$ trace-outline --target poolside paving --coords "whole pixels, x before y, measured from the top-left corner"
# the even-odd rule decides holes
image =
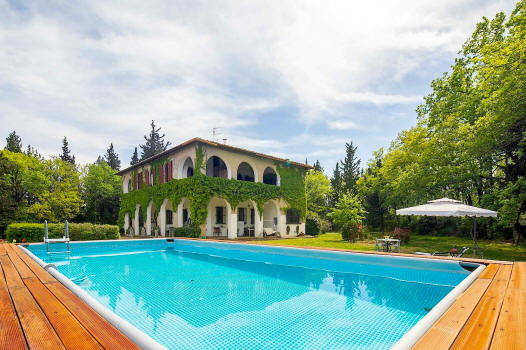
[[[140,349],[136,345],[58,281],[20,249],[13,245],[0,243],[0,349]]]

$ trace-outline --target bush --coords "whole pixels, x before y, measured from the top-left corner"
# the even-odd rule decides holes
[[[321,225],[320,220],[316,215],[308,214],[306,220],[305,226],[306,234],[309,235],[318,235],[320,232]]]
[[[324,219],[320,219],[320,232],[323,233],[331,232],[332,230],[332,225],[330,221]]]
[[[68,225],[70,238],[72,241],[89,240],[99,240],[118,239],[120,238],[118,226],[114,225],[99,225],[88,223],[69,223]],[[6,232],[6,237],[9,242],[16,240],[17,242],[21,242],[25,239],[26,242],[43,242],[44,234],[44,224],[32,223],[15,223],[8,225]],[[49,238],[59,238],[64,236],[65,231],[64,224],[56,224],[50,223],[48,226],[48,234]]]
[[[197,225],[187,225],[189,226],[178,227],[174,228],[174,236],[177,237],[188,237],[195,238],[199,237],[201,233],[201,228]]]

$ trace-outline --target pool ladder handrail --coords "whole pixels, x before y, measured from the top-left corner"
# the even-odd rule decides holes
[[[44,242],[46,245],[47,253],[50,254],[60,254],[65,252],[52,252],[50,250],[50,243],[67,243],[67,251],[66,253],[70,254],[71,253],[70,244],[69,231],[68,222],[66,219],[65,224],[65,235],[61,238],[57,238],[53,239],[48,237],[48,229],[47,220],[45,220],[44,227],[45,231],[44,238]]]

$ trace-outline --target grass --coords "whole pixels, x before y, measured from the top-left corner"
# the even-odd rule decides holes
[[[375,242],[374,238],[362,240],[352,243],[342,240],[340,233],[325,233],[312,238],[306,237],[272,240],[257,240],[256,243],[272,245],[275,244],[282,245],[322,247],[370,251],[375,250]],[[413,234],[409,242],[401,246],[401,253],[426,252],[449,251],[454,247],[460,248],[464,246],[470,247],[466,257],[472,257],[472,249],[473,243],[470,238],[445,236],[417,235]],[[515,246],[509,242],[499,241],[479,240],[478,245],[483,258],[495,260],[520,261],[526,261],[526,245]],[[480,252],[478,257],[481,257]]]

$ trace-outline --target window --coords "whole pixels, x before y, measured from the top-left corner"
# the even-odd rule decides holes
[[[188,167],[186,177],[192,177],[193,175],[193,169],[192,167]]]
[[[273,185],[277,185],[277,177],[276,172],[272,169],[273,168],[267,167],[264,172],[263,175],[263,183]]]
[[[166,182],[168,182],[171,178],[169,163],[168,161],[164,166],[164,171],[165,177],[164,175],[165,181]]]
[[[225,208],[223,207],[216,207],[216,224],[225,224],[226,220],[225,219]]]
[[[130,179],[127,184],[128,193],[129,192],[133,191],[132,190],[132,180]]]
[[[173,225],[173,211],[169,210],[166,210],[166,224],[169,225]]]
[[[300,211],[296,209],[288,209],[286,213],[286,223],[289,224],[299,224],[300,222]]]
[[[250,212],[250,222],[253,226],[255,223],[255,211],[253,207]]]
[[[246,223],[245,208],[238,208],[238,221],[242,221]]]

